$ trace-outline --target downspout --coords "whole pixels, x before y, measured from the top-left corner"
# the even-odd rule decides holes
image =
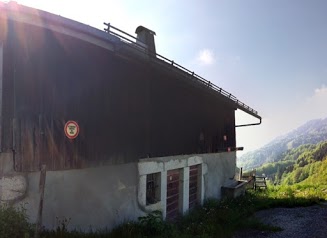
[[[260,117],[257,118],[260,120],[258,123],[244,124],[239,125],[235,125],[235,127],[240,127],[251,126],[260,125],[262,122],[262,118]]]

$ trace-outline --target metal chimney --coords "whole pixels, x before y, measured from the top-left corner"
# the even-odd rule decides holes
[[[138,40],[143,43],[147,46],[150,54],[155,54],[156,52],[154,39],[154,35],[156,35],[157,34],[153,31],[142,26],[138,26],[136,29],[135,33],[137,34],[137,40]]]

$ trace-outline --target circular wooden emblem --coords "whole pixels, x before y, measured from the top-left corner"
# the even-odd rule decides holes
[[[64,128],[65,135],[70,139],[74,139],[78,136],[79,132],[79,127],[77,123],[78,122],[72,121],[67,121]]]

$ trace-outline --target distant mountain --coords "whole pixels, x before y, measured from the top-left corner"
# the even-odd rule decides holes
[[[283,153],[282,159],[276,162],[272,162],[266,163],[261,166],[256,168],[256,174],[261,175],[263,174],[270,180],[275,184],[283,184],[290,185],[294,184],[299,183],[313,176],[317,178],[317,176],[321,175],[321,179],[315,179],[318,183],[327,185],[327,180],[323,180],[327,177],[327,170],[324,169],[327,167],[327,141],[326,141],[315,144],[308,144],[302,145],[298,147],[287,151]],[[314,180],[312,177],[309,182],[313,184]],[[327,186],[326,188],[326,197],[327,195]]]
[[[293,149],[305,144],[316,144],[323,141],[327,141],[327,118],[323,119],[318,119],[309,121],[303,125],[287,134],[279,137],[275,139],[263,147],[257,150],[245,154],[238,159],[238,167],[243,167],[244,171],[259,167],[260,166],[265,163],[278,161],[282,159],[285,152],[291,149]]]

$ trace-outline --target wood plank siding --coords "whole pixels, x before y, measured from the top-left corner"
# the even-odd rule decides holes
[[[234,107],[193,85],[182,80],[180,74],[161,69],[147,61],[135,60],[129,57],[119,57],[116,53],[72,37],[39,27],[8,20],[6,25],[8,31],[4,37],[3,52],[3,75],[1,96],[2,100],[1,150],[9,152],[14,151],[16,171],[38,171],[41,164],[46,164],[48,170],[57,170],[79,168],[109,164],[133,162],[141,158],[185,154],[199,153],[199,133],[204,132],[204,153],[217,152],[229,146],[235,147],[235,124]],[[69,120],[76,120],[80,127],[80,134],[76,139],[70,140],[65,136],[64,125]],[[228,140],[223,140],[225,134]]]

